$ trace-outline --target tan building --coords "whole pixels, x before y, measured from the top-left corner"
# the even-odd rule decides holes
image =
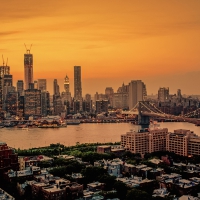
[[[133,153],[138,153],[142,154],[154,152],[159,151],[165,151],[173,152],[179,155],[186,156],[196,155],[200,155],[200,137],[196,135],[191,131],[182,129],[174,130],[174,133],[169,133],[167,128],[162,128],[164,129],[156,129],[150,130],[147,132],[136,132],[131,130],[131,131],[126,133],[126,134],[121,135],[121,144],[125,149],[130,151]]]
[[[166,142],[166,150],[183,156],[187,156],[188,154],[188,142],[190,137],[194,135],[194,133],[189,130],[177,129],[179,130],[174,130],[174,133],[170,133],[167,135]]]
[[[166,150],[166,136],[168,133],[168,129],[166,128],[162,129],[156,129],[150,130],[147,132],[141,132],[131,131],[123,135],[121,135],[121,145],[133,153],[138,153],[142,154],[149,153],[156,151],[159,151]]]
[[[144,154],[150,151],[147,149],[149,148],[148,141],[149,132],[136,132],[132,130],[129,130],[131,131],[123,135],[121,135],[121,146],[122,146],[127,150],[131,151],[133,153],[137,153]]]
[[[162,128],[164,129],[155,129],[150,131],[149,134],[149,153],[157,151],[162,151],[166,150],[166,137],[168,133],[168,129],[166,128]]]
[[[200,137],[194,136],[190,138],[188,144],[188,155],[200,155]]]

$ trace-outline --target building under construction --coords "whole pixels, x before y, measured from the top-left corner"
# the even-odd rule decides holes
[[[26,54],[24,54],[24,78],[25,86],[25,90],[29,89],[29,84],[32,83],[33,83],[33,56],[30,52],[31,48],[32,45],[31,44],[30,49],[28,49],[26,48]],[[26,47],[26,45],[24,46]]]

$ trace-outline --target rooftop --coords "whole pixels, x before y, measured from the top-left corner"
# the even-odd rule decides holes
[[[3,199],[8,200],[15,200],[15,198],[10,195],[0,188],[0,200],[5,200]]]

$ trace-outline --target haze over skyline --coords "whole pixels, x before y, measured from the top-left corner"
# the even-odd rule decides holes
[[[53,80],[54,78],[58,79],[61,91],[63,91],[64,76],[67,74],[70,80],[70,90],[73,95],[73,67],[79,64],[82,68],[82,81],[83,95],[87,93],[93,94],[97,91],[100,93],[104,92],[106,87],[113,87],[115,91],[123,82],[127,84],[132,80],[141,79],[146,85],[148,94],[157,93],[159,87],[170,87],[170,93],[176,93],[177,88],[181,88],[183,94],[200,94],[198,87],[200,83],[200,41],[199,37],[200,33],[200,17],[199,13],[200,5],[200,0],[194,0],[190,1],[186,0],[169,1],[163,0],[146,0],[142,1],[130,0],[122,1],[118,0],[112,1],[82,0],[68,1],[62,0],[58,1],[52,0],[35,1],[15,0],[1,2],[0,41],[0,54],[3,54],[5,59],[8,57],[8,64],[11,68],[11,73],[14,79],[14,86],[19,79],[24,79],[24,71],[23,58],[26,51],[24,44],[25,42],[28,48],[30,44],[34,44],[31,50],[33,57],[34,80],[41,78],[48,78],[48,89],[52,94]]]

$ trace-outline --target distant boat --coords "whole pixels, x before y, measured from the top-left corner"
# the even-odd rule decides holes
[[[80,124],[80,120],[68,120],[66,121],[67,125],[79,125]]]
[[[22,128],[21,129],[21,130],[25,130],[29,131],[29,128],[28,127],[24,127]]]

